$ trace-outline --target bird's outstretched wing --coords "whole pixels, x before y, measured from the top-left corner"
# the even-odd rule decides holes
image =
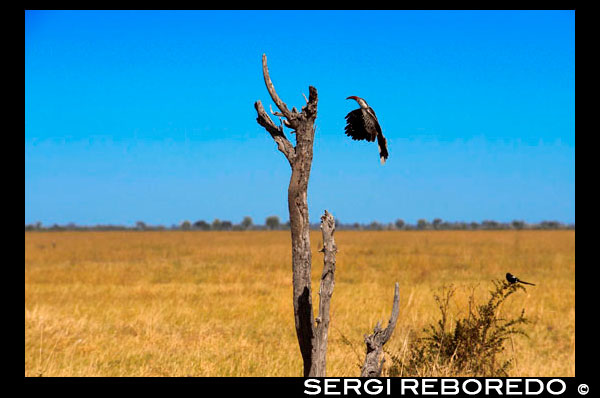
[[[361,108],[358,108],[348,113],[345,118],[347,122],[345,129],[345,134],[352,138],[354,140],[361,140],[374,141],[376,136],[371,134],[367,131],[367,127],[365,123],[365,117]]]

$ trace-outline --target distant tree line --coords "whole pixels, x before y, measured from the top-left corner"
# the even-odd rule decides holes
[[[104,225],[82,226],[71,223],[63,225],[54,224],[50,226],[45,226],[40,222],[25,225],[25,231],[109,231],[122,230],[156,231],[171,230],[196,231],[235,231],[258,230],[289,230],[290,226],[289,220],[282,224],[278,216],[268,216],[262,225],[254,223],[252,217],[246,216],[238,225],[226,220],[215,219],[211,222],[200,220],[193,222],[186,220],[178,224],[174,224],[169,227],[161,225],[149,225],[142,221],[137,221],[134,226],[113,225],[109,224]],[[336,220],[336,230],[343,230],[484,230],[542,230],[575,229],[575,224],[565,224],[558,221],[543,221],[539,223],[530,223],[520,220],[515,220],[511,222],[500,222],[492,220],[484,220],[480,222],[453,222],[445,221],[439,218],[429,221],[420,218],[415,224],[406,223],[401,218],[392,223],[382,223],[375,221],[364,224],[355,222],[346,224]],[[319,222],[310,225],[311,229],[318,230],[320,226]]]

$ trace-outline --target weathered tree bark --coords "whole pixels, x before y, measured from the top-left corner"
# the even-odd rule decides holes
[[[319,298],[319,313],[316,319],[316,344],[313,356],[315,363],[315,371],[317,375],[326,376],[326,361],[327,341],[330,318],[330,303],[334,288],[335,283],[334,279],[336,260],[337,247],[333,236],[335,231],[335,221],[333,216],[326,210],[321,218],[321,227],[323,239],[323,247],[320,251],[324,253],[324,265],[320,283]]]
[[[322,356],[317,353],[323,345],[317,343],[317,337],[312,302],[311,279],[311,255],[309,221],[307,198],[307,190],[313,156],[314,122],[317,116],[317,105],[318,99],[316,87],[309,86],[309,97],[299,113],[295,107],[290,111],[277,94],[269,75],[266,54],[262,55],[263,75],[267,89],[273,101],[281,112],[271,112],[276,116],[285,118],[280,126],[276,126],[259,101],[254,104],[258,114],[257,122],[267,130],[276,142],[280,151],[285,155],[291,167],[292,172],[288,189],[288,205],[290,220],[292,247],[293,292],[295,326],[300,348],[304,363],[304,376],[324,376],[325,369],[316,359]],[[296,137],[295,148],[286,137],[283,129],[284,124],[295,131]]]
[[[361,372],[361,377],[380,377],[385,359],[383,358],[379,359],[382,353],[383,345],[388,341],[392,334],[398,318],[399,312],[399,286],[396,281],[392,313],[388,325],[385,329],[381,329],[381,321],[378,322],[374,329],[373,335],[365,335],[366,351],[366,357]]]

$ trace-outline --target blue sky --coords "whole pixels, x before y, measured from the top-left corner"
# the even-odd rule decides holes
[[[271,214],[287,220],[287,191],[290,167],[267,132],[256,123],[255,101],[260,99],[267,108],[272,103],[262,80],[261,57],[265,52],[276,90],[289,107],[302,107],[309,84],[318,88],[319,100],[313,165],[309,188],[309,214],[314,223],[326,208],[342,222],[390,222],[400,218],[410,223],[438,217],[450,221],[510,220],[575,222],[575,59],[574,11],[26,11],[25,16],[25,223],[134,224],[137,220],[170,226],[185,220],[229,220],[237,224],[247,214],[260,224]],[[363,96],[376,111],[389,145],[390,156],[385,166],[379,164],[376,144],[353,141],[344,135],[344,116],[357,106],[349,95]]]

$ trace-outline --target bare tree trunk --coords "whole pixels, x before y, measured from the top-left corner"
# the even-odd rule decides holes
[[[337,247],[333,236],[335,231],[335,221],[333,216],[326,210],[321,218],[321,227],[323,239],[323,247],[320,251],[324,253],[324,265],[321,280],[319,294],[319,313],[316,319],[316,349],[313,355],[315,366],[315,374],[321,376],[326,376],[326,358],[328,331],[330,319],[329,315],[330,303],[334,288],[335,283],[334,279],[336,260]]]
[[[294,106],[290,112],[285,103],[278,96],[268,73],[266,54],[262,58],[264,80],[270,95],[280,112],[271,111],[273,115],[278,116],[283,123],[277,127],[258,100],[255,105],[258,114],[257,122],[267,130],[276,142],[280,151],[285,155],[290,164],[292,171],[288,191],[288,205],[290,220],[292,247],[293,293],[295,325],[299,344],[304,363],[304,376],[324,376],[325,366],[319,367],[315,358],[321,355],[317,353],[322,345],[317,344],[316,330],[312,302],[311,279],[311,255],[309,221],[307,198],[307,191],[313,155],[314,129],[314,124],[317,114],[317,104],[318,100],[317,91],[313,86],[309,86],[309,97],[299,113]],[[296,136],[295,148],[284,135],[283,124],[288,127],[293,129]]]
[[[297,138],[295,162],[292,166],[292,173],[288,190],[288,206],[290,218],[292,249],[293,290],[295,321],[297,334],[304,362],[304,375],[309,376],[317,376],[313,358],[316,348],[314,342],[315,337],[314,330],[314,319],[312,302],[311,279],[311,267],[312,261],[311,256],[309,218],[307,199],[307,189],[312,160],[314,129],[311,123],[311,126],[300,126],[296,130]]]

